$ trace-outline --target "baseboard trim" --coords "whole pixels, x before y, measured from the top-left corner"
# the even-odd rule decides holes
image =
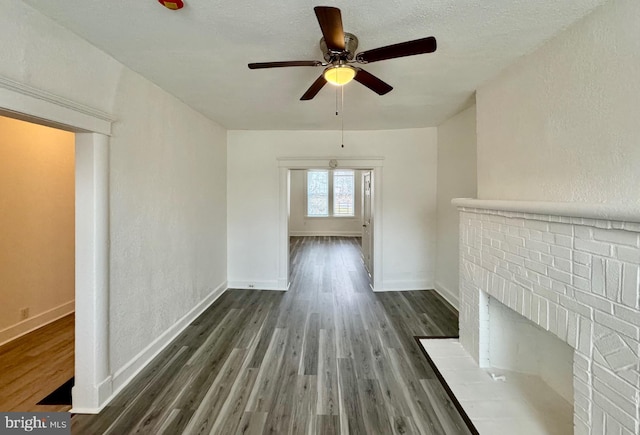
[[[231,289],[263,290],[286,291],[289,289],[289,283],[285,283],[280,280],[259,281],[243,280],[228,281],[228,288]]]
[[[459,309],[459,300],[458,296],[453,293],[449,288],[445,286],[440,282],[436,281],[435,284],[434,289],[449,303],[457,310]]]
[[[185,315],[174,324],[131,360],[122,368],[115,373],[112,378],[112,393],[108,399],[103,403],[97,411],[99,412],[129,384],[136,376],[190,324],[226,291],[228,283],[224,282],[217,287],[206,297]]]
[[[73,300],[63,304],[8,327],[0,331],[0,346],[40,328],[72,313],[75,311],[75,301]]]
[[[383,280],[381,288],[373,291],[380,292],[403,291],[412,291],[419,290],[432,289],[434,284],[430,281],[424,280],[396,280],[392,281],[388,280]]]
[[[328,237],[326,236],[345,237],[362,237],[362,231],[290,231],[289,236],[299,237],[312,236],[323,236]]]

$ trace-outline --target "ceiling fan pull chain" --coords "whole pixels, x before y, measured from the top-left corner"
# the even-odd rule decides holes
[[[336,89],[336,100],[335,98],[336,110],[335,112],[336,114],[337,117],[339,113],[338,102],[338,94],[339,90],[337,86]]]
[[[344,86],[340,86],[341,94],[341,148],[344,148]]]

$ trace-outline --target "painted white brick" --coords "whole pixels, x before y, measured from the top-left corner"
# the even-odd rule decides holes
[[[562,235],[556,234],[555,237],[555,244],[562,247],[572,248],[573,246],[573,237],[569,236]]]
[[[574,251],[573,254],[573,258],[576,263],[584,265],[590,265],[592,260],[592,256],[591,255],[587,253]]]
[[[576,250],[587,252],[604,256],[611,256],[611,245],[607,244],[607,243],[589,240],[576,238],[574,241],[574,245]]]
[[[559,258],[570,260],[572,259],[572,250],[568,248],[563,247],[553,244],[550,248],[550,252],[552,256]]]
[[[540,274],[546,275],[547,273],[547,266],[541,263],[533,261],[527,259],[523,261],[526,268],[536,272]]]
[[[545,243],[541,241],[537,241],[532,239],[527,239],[529,240],[525,240],[525,245],[528,249],[541,253],[547,253],[547,255],[550,251],[550,247],[548,243]]]
[[[634,368],[638,363],[638,356],[632,352],[629,348],[624,348],[615,352],[604,357],[608,364],[608,366],[615,370],[616,372],[628,369]]]
[[[616,317],[621,319],[629,323],[636,325],[640,325],[640,311],[627,308],[627,307],[616,304],[613,304],[613,312]]]
[[[566,235],[571,236],[573,235],[573,226],[571,225],[554,223],[550,223],[549,226],[549,232],[553,233]]]
[[[538,323],[542,328],[547,329],[548,329],[548,306],[549,302],[545,299],[540,297],[539,302],[539,310]]]
[[[619,246],[615,248],[617,258],[622,261],[632,263],[636,263],[636,264],[640,263],[640,249],[627,247],[623,246]]]
[[[571,274],[573,270],[573,266],[572,268],[573,263],[569,260],[561,258],[554,258],[553,264],[555,268],[561,271]]]
[[[598,379],[602,382],[611,386],[614,387],[615,391],[619,394],[627,401],[634,402],[637,391],[632,385],[609,370],[599,365],[595,364],[592,367],[594,379]]]
[[[640,244],[640,225],[635,224],[633,232],[626,224],[601,220],[472,209],[467,212],[469,227],[461,229],[461,244],[460,317],[461,343],[479,357],[483,351],[479,346],[482,328],[488,328],[488,318],[479,307],[481,289],[544,328],[551,331],[574,348],[574,390],[576,397],[573,432],[597,435],[607,430],[626,435],[635,434],[639,427],[640,365],[637,358],[640,351]],[[468,273],[464,262],[473,262]]]
[[[605,383],[601,381],[596,377],[594,377],[593,385],[596,391],[597,391],[608,399],[623,411],[630,415],[635,414],[635,405],[633,402],[626,399],[618,393],[612,389]]]
[[[577,276],[587,279],[590,279],[591,275],[591,271],[590,267],[574,262],[573,265],[573,273]]]
[[[636,340],[640,340],[639,326],[631,324],[617,318],[611,315],[603,313],[599,311],[595,311],[594,318],[596,322],[608,327],[619,333],[627,336]]]
[[[566,293],[567,285],[557,280],[552,280],[552,289],[554,292],[563,294]]]
[[[566,272],[561,271],[553,268],[548,268],[548,274],[552,279],[560,281],[566,284],[570,284],[570,286],[573,282],[573,278],[571,274]]]
[[[578,338],[578,315],[570,311],[568,315],[567,328],[567,343],[573,348],[577,348]]]
[[[558,306],[557,311],[557,336],[565,342],[567,342],[568,320],[569,315],[567,310],[561,306]]]
[[[605,296],[605,259],[598,257],[593,257],[591,268],[592,273],[591,280],[591,285],[593,293]]]
[[[559,304],[564,307],[573,312],[583,316],[587,318],[591,318],[592,312],[592,308],[585,304],[579,302],[573,298],[568,297],[564,295],[559,295]]]
[[[597,406],[592,406],[592,435],[605,435],[605,415],[602,409]]]
[[[591,292],[591,281],[585,278],[575,275],[573,278],[574,282],[573,285],[578,289],[584,291]]]
[[[593,239],[593,228],[587,227],[589,226],[575,226],[574,229],[574,235],[576,238],[585,239],[589,239],[589,240]]]
[[[579,379],[575,377],[573,377],[573,383],[574,391],[583,396],[587,398],[589,398],[591,389],[589,385]]]
[[[525,264],[525,260],[523,257],[509,253],[505,253],[505,255],[504,259],[509,262],[522,266],[526,265]]]
[[[548,308],[548,325],[547,330],[553,334],[558,335],[558,315],[557,313],[558,309],[558,305],[549,301]]]
[[[548,232],[549,230],[549,223],[536,220],[526,221],[525,226],[531,229],[536,230],[542,232]]]
[[[635,425],[635,419],[631,416],[623,411],[602,394],[594,390],[593,397],[594,403],[602,408],[605,414],[612,416],[613,418],[627,428],[633,428]]]
[[[542,235],[542,241],[546,243],[553,244],[555,244],[555,238],[554,234],[546,232],[543,232]]]
[[[540,255],[540,261],[544,264],[549,265],[547,266],[552,266],[554,261],[553,256],[542,253]]]
[[[575,297],[577,301],[584,304],[606,313],[613,313],[613,303],[599,296],[588,293],[580,292],[576,292]]]
[[[626,231],[622,230],[615,230],[595,229],[593,235],[593,239],[601,241],[608,242],[612,244],[629,245],[629,246],[638,247],[638,239],[639,235],[635,232]]]
[[[623,428],[621,424],[614,419],[610,418],[606,418],[605,421],[605,434],[610,435],[622,435],[622,430]]]
[[[634,264],[625,264],[623,271],[623,281],[621,299],[622,303],[627,306],[633,308],[639,308],[640,304],[640,292],[639,281],[640,269],[638,265]]]
[[[583,355],[588,356],[591,354],[592,344],[592,323],[590,320],[580,316],[579,327],[579,335],[577,351],[578,349]]]
[[[606,259],[606,275],[605,284],[606,286],[605,291],[607,298],[613,301],[619,301],[620,292],[621,286],[622,263],[611,259]]]

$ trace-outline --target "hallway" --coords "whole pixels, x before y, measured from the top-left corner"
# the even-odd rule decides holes
[[[78,415],[71,420],[73,433],[91,434],[158,433],[271,434],[328,434],[339,433],[362,434],[468,434],[468,430],[431,369],[413,336],[457,334],[457,313],[434,291],[372,293],[361,261],[358,239],[337,237],[294,237],[291,241],[292,276],[290,291],[228,290],[172,343],[98,416]]]

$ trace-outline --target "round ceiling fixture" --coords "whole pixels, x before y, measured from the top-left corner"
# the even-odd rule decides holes
[[[354,78],[356,74],[356,69],[348,65],[342,64],[337,65],[331,66],[326,69],[323,74],[325,80],[331,84],[338,86],[342,86],[350,82]]]
[[[183,0],[158,0],[160,4],[161,4],[167,8],[172,10],[176,10],[180,9],[184,7],[184,3]]]

